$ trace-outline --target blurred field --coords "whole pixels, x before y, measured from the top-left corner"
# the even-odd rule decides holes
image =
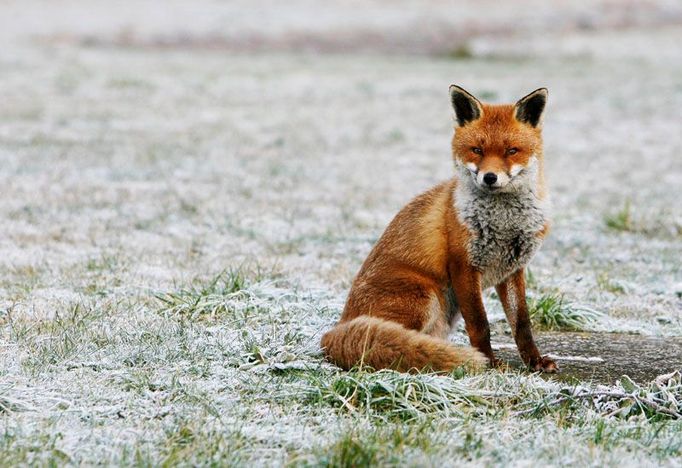
[[[449,151],[452,124],[446,88],[454,81],[488,101],[511,101],[542,85],[551,91],[545,126],[547,173],[553,204],[553,233],[531,265],[533,296],[554,294],[604,314],[587,329],[682,337],[682,162],[682,47],[682,6],[677,2],[405,2],[296,2],[0,2],[0,221],[0,326],[0,463],[115,464],[364,464],[515,464],[676,465],[682,450],[682,425],[667,420],[666,412],[615,414],[614,408],[576,404],[545,408],[565,385],[510,371],[457,379],[414,376],[412,397],[400,393],[394,376],[350,375],[358,380],[345,395],[346,377],[320,360],[319,334],[337,319],[353,275],[393,214],[415,195],[453,174]],[[414,403],[433,378],[448,410],[432,411]],[[390,386],[391,404],[378,407],[356,401],[362,389]],[[499,323],[503,316],[493,297],[488,298],[490,317]],[[670,383],[677,413],[681,412],[682,390]],[[506,324],[495,328],[504,337]]]

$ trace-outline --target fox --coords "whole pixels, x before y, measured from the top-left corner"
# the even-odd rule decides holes
[[[540,87],[512,104],[485,104],[463,88],[453,84],[448,88],[453,111],[454,131],[451,146],[455,170],[452,178],[416,197],[397,213],[369,253],[353,281],[340,320],[321,337],[321,347],[326,360],[345,370],[358,366],[407,372],[427,370],[446,373],[458,368],[476,371],[506,365],[494,355],[490,340],[490,329],[483,300],[483,291],[493,286],[503,308],[519,353],[525,365],[533,372],[557,373],[560,369],[554,360],[540,353],[533,338],[525,290],[525,268],[548,233],[547,193],[544,180],[542,123],[549,90]],[[447,340],[450,332],[461,316],[471,346],[456,346]]]

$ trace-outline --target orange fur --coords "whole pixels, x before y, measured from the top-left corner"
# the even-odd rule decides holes
[[[338,324],[323,336],[321,344],[328,359],[346,370],[361,363],[375,368],[393,368],[403,371],[426,368],[438,371],[450,371],[458,365],[478,369],[486,362],[496,363],[489,341],[489,329],[482,301],[482,272],[473,267],[467,248],[473,232],[458,218],[454,196],[459,181],[456,177],[415,198],[395,216],[363,264],[352,285],[343,314]],[[510,105],[482,105],[480,118],[457,128],[452,145],[454,159],[509,171],[513,164],[527,165],[532,155],[542,159],[542,142],[540,129],[516,120],[514,107]],[[453,317],[448,307],[448,291],[452,288],[473,347],[456,347],[446,341]],[[525,330],[518,330],[515,335],[524,338],[522,356],[531,365],[538,361],[539,354]],[[505,157],[505,151],[512,146],[519,150],[513,157]],[[473,146],[484,148],[482,158],[470,151]],[[514,280],[519,294],[522,287],[516,275]],[[528,321],[521,317],[520,324],[525,327]],[[544,229],[535,235],[544,236]],[[542,180],[540,167],[539,185]]]
[[[503,171],[508,173],[513,165],[526,166],[532,154],[538,159],[539,169],[538,192],[542,199],[546,194],[543,166],[543,143],[541,129],[525,125],[514,118],[514,107],[510,105],[498,105],[482,104],[482,117],[468,125],[457,128],[452,140],[452,148],[454,157],[464,163],[474,163],[481,172],[496,172]],[[510,148],[514,148],[519,151],[513,155],[506,155],[505,151]],[[470,150],[475,147],[483,149],[483,155],[478,155]]]
[[[333,357],[335,363],[346,370],[363,362],[375,368],[392,368],[402,371],[427,369],[441,371],[448,371],[461,366],[483,364],[485,359],[476,351],[471,348],[457,347],[443,340],[413,330],[409,330],[394,322],[367,316],[361,316],[352,320],[341,323],[322,337],[322,344],[328,355]]]

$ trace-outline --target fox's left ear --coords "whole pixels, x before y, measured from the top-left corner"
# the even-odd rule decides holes
[[[548,91],[546,88],[540,88],[521,98],[514,106],[515,116],[518,121],[526,123],[534,127],[538,127],[542,121],[542,117],[547,99]]]
[[[451,102],[459,127],[463,126],[470,122],[479,119],[483,115],[482,105],[478,99],[462,88],[454,84],[449,87]]]

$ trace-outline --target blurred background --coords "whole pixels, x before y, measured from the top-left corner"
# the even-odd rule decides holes
[[[682,4],[677,1],[366,1],[49,1],[1,1],[0,6],[0,213],[4,234],[0,240],[3,298],[38,316],[85,294],[126,297],[238,265],[255,264],[303,287],[331,291],[340,301],[366,253],[396,211],[417,194],[453,174],[449,151],[452,123],[446,88],[456,82],[488,102],[511,102],[542,85],[551,90],[545,130],[548,179],[554,202],[554,232],[532,267],[544,283],[621,318],[642,318],[656,328],[656,318],[680,310],[680,227],[682,63]]]
[[[404,0],[330,1],[323,6],[313,0],[292,0],[285,5],[277,1],[143,1],[21,1],[3,0],[2,31],[5,41],[33,40],[46,44],[159,49],[190,48],[238,53],[284,52],[408,54],[438,56],[448,55],[461,58],[505,53],[526,56],[544,54],[612,56],[651,55],[650,48],[656,44],[656,53],[675,57],[675,42],[662,43],[658,40],[671,35],[662,30],[677,27],[682,20],[682,6],[675,0],[630,1],[626,0],[570,1],[545,2],[538,0],[519,0],[501,3],[490,0],[476,1],[410,1]]]

